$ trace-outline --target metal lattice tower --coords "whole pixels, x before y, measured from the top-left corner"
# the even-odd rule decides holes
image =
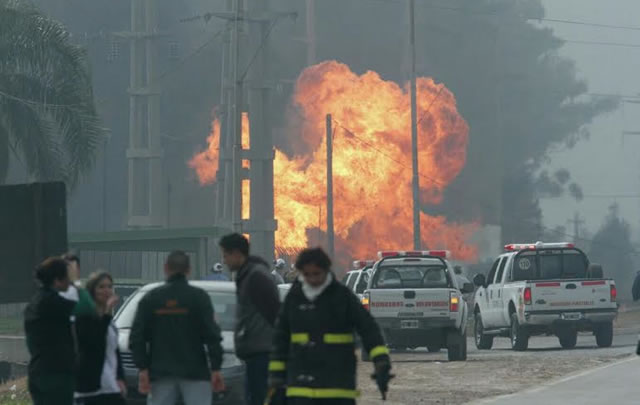
[[[159,227],[166,226],[166,182],[163,172],[163,152],[160,134],[160,90],[152,81],[155,76],[158,54],[157,41],[159,37],[157,0],[131,0],[131,32],[122,34],[130,40],[130,87],[128,91],[130,97],[129,138],[129,146],[127,150],[128,168],[128,227]]]

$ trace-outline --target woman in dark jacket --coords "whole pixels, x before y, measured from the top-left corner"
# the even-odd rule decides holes
[[[301,274],[288,293],[277,321],[273,349],[269,365],[270,377],[270,387],[271,403],[277,403],[284,389],[288,404],[299,405],[353,405],[358,394],[356,387],[356,366],[354,333],[358,333],[375,366],[375,375],[380,389],[385,395],[388,388],[391,367],[389,353],[377,323],[349,289],[338,281],[330,270],[331,264],[330,258],[320,248],[303,250],[295,263]]]
[[[76,330],[78,346],[78,359],[75,396],[77,404],[92,405],[121,405],[125,403],[126,389],[120,355],[118,348],[118,332],[112,318],[112,312],[117,302],[117,298],[113,293],[113,278],[107,272],[99,272],[91,275],[86,285],[87,290],[95,302],[97,311],[96,315],[78,317],[76,321]]]

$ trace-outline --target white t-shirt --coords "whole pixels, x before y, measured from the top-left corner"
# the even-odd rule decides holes
[[[117,383],[117,357],[116,352],[118,345],[118,334],[116,326],[112,322],[109,326],[107,332],[107,337],[105,355],[105,360],[101,377],[100,390],[90,393],[75,393],[75,397],[80,398],[105,394],[121,393],[120,388]]]

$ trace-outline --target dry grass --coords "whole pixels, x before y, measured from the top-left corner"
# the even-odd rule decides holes
[[[11,381],[4,384],[0,385],[0,405],[24,405],[31,404],[31,400],[27,388],[27,378],[22,378],[17,380]]]

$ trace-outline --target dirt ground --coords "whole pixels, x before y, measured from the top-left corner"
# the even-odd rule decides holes
[[[556,338],[551,337],[533,338],[528,352],[517,353],[508,349],[506,339],[497,342],[493,350],[479,352],[473,347],[473,343],[469,341],[469,361],[450,363],[446,361],[446,350],[438,354],[430,354],[425,351],[408,352],[392,355],[395,378],[392,382],[386,405],[438,404],[447,405],[465,404],[475,400],[517,392],[565,376],[593,368],[628,357],[634,353],[637,336],[633,334],[614,337],[614,348],[600,349],[596,347],[592,336],[585,334],[580,336],[577,350],[561,350]],[[359,385],[362,395],[358,403],[362,405],[382,404],[381,397],[370,376],[373,366],[369,363],[359,363]]]

